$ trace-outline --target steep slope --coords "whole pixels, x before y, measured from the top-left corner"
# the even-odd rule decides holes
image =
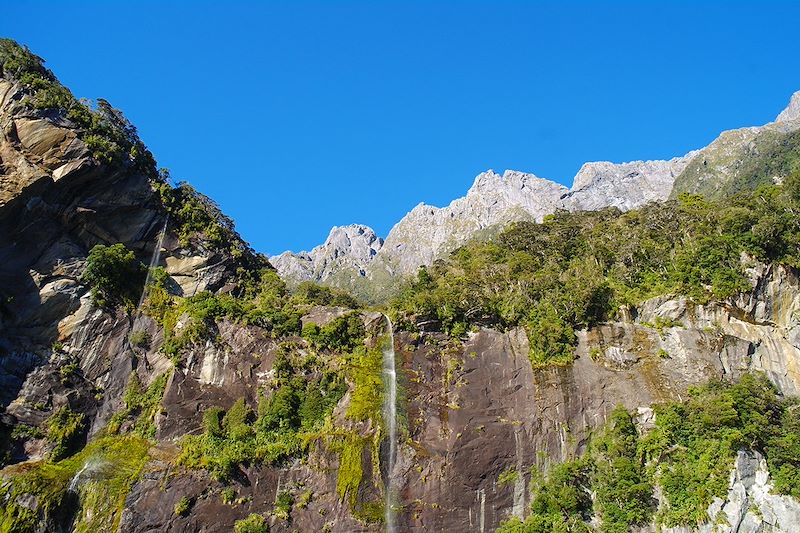
[[[796,92],[789,106],[774,123],[755,128],[746,128],[725,132],[688,164],[683,172],[676,178],[672,193],[673,198],[682,192],[696,193],[711,198],[720,198],[751,189],[763,184],[770,184],[786,176],[800,164],[800,121],[791,107],[797,105],[798,96]]]

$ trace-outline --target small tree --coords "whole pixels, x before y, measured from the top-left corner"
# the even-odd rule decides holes
[[[91,286],[91,292],[94,303],[102,307],[121,305],[131,308],[135,306],[141,293],[146,273],[146,269],[143,264],[136,259],[133,252],[120,243],[111,246],[97,245],[92,248],[87,259],[87,263],[81,280]]]

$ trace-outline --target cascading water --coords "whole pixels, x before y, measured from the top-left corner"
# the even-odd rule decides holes
[[[160,255],[168,224],[168,217],[167,217],[160,233],[149,265],[144,286],[137,308],[137,315],[147,295],[152,279],[153,273],[160,261]]]
[[[393,506],[394,502],[393,485],[393,472],[396,460],[397,450],[397,420],[396,405],[397,387],[394,344],[393,329],[391,320],[385,316],[387,331],[387,338],[382,351],[382,371],[384,386],[383,414],[385,427],[388,431],[389,447],[386,472],[387,476],[385,494],[385,514],[386,532],[392,533],[396,531],[395,519]]]
[[[87,469],[89,467],[89,463],[85,463],[82,467],[73,477],[70,482],[67,489],[69,493],[75,493],[78,487],[80,482],[81,476]]]

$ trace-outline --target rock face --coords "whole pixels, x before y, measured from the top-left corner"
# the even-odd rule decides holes
[[[447,207],[439,208],[423,204],[417,206],[391,229],[380,257],[395,273],[413,273],[421,264],[430,264],[434,259],[464,243],[469,238],[519,219],[541,220],[568,190],[562,186],[529,174],[508,170],[501,176],[490,170],[477,176],[472,186],[465,197],[455,200]]]
[[[758,127],[743,128],[724,132],[708,146],[699,151],[697,157],[693,158],[676,178],[672,192],[673,197],[682,192],[699,193],[711,198],[720,197],[733,194],[742,189],[751,188],[761,183],[771,183],[783,177],[782,173],[787,170],[780,167],[790,159],[787,155],[800,146],[800,90],[791,97],[790,105],[779,114],[774,122]],[[767,168],[773,171],[766,175],[759,175],[761,168]]]
[[[800,502],[790,497],[772,494],[766,462],[758,452],[739,451],[730,479],[728,493],[725,499],[717,498],[708,509],[708,522],[700,525],[698,529],[701,533],[733,532],[740,533],[759,533],[765,531],[780,533],[788,533],[795,531],[800,521]],[[663,528],[664,533],[691,533],[691,529],[687,527]]]
[[[786,136],[800,129],[800,90],[792,96],[789,106],[773,122],[761,127],[726,131],[707,147],[667,161],[637,161],[625,163],[593,162],[584,164],[574,178],[570,189],[530,174],[508,170],[501,175],[490,170],[479,175],[465,197],[454,200],[449,206],[441,208],[419,204],[393,227],[382,247],[369,247],[377,253],[366,255],[360,246],[350,253],[347,247],[333,248],[339,253],[332,262],[329,240],[309,253],[294,254],[287,252],[271,259],[282,276],[291,281],[321,281],[366,294],[362,286],[372,284],[387,285],[387,279],[412,274],[422,265],[427,265],[473,238],[485,238],[499,231],[510,222],[524,220],[541,220],[543,216],[559,209],[578,211],[614,207],[624,210],[633,209],[654,201],[662,201],[681,192],[699,192],[709,196],[734,192],[753,170],[748,164],[761,156],[774,158],[776,147],[791,141]],[[374,232],[363,226],[359,226],[373,240]]]
[[[775,122],[784,123],[791,122],[800,119],[800,91],[796,91],[792,96],[789,104],[776,118]]]
[[[342,272],[351,272],[364,277],[366,268],[381,249],[384,243],[370,227],[356,224],[346,226],[332,228],[326,241],[309,252],[292,253],[288,252],[270,258],[271,262],[285,278],[295,281],[326,281]]]
[[[800,281],[792,270],[754,265],[750,270],[753,291],[730,301],[700,307],[681,298],[657,297],[628,312],[625,319],[579,332],[578,357],[570,367],[533,370],[528,360],[528,340],[522,328],[503,333],[483,328],[460,343],[440,333],[398,333],[394,339],[400,381],[403,434],[395,474],[402,509],[396,517],[400,531],[442,531],[489,532],[509,517],[528,513],[531,467],[542,469],[582,452],[593,429],[600,427],[618,403],[637,413],[645,426],[652,417],[652,405],[684,397],[688,388],[717,377],[735,378],[752,369],[766,372],[786,393],[800,393],[800,326],[794,312],[800,307]],[[202,473],[173,470],[168,462],[154,463],[127,499],[123,531],[178,531],[201,528],[206,531],[229,531],[234,521],[271,507],[280,488],[314,491],[309,507],[293,509],[291,525],[273,518],[270,531],[380,531],[380,526],[357,522],[336,493],[337,458],[322,445],[315,445],[306,461],[279,467],[245,467],[234,486],[245,503],[235,506],[220,505],[221,484]],[[158,437],[167,444],[175,435],[198,430],[203,406],[231,404],[237,396],[253,400],[274,359],[276,344],[254,328],[225,321],[218,323],[219,342],[193,347],[185,370],[174,374],[167,386]],[[729,495],[713,505],[704,531],[792,531],[800,504],[794,499],[769,494],[768,474],[759,456],[742,452],[734,468]],[[376,490],[370,456],[364,454],[365,480],[359,499]],[[187,517],[176,516],[171,509],[184,496],[194,500],[193,512]],[[322,325],[340,312],[317,307],[308,317]],[[348,400],[347,395],[333,415],[343,421]],[[513,483],[499,483],[501,472],[517,472]],[[723,527],[715,520],[722,509],[731,525]]]
[[[94,245],[122,243],[136,252],[143,263],[149,263],[167,216],[151,186],[149,177],[127,163],[104,163],[95,158],[81,139],[81,129],[59,112],[34,110],[24,102],[30,96],[19,83],[0,78],[0,299],[0,404],[15,421],[36,426],[64,405],[98,417],[90,432],[105,423],[117,407],[130,372],[138,363],[126,348],[125,338],[131,327],[130,318],[124,312],[99,309],[91,303],[87,287],[81,280],[88,252]],[[175,293],[189,295],[199,290],[221,288],[233,275],[237,267],[236,259],[211,249],[198,238],[182,245],[170,224],[160,252],[167,272],[174,275]],[[74,383],[60,383],[58,369],[77,361],[81,370]],[[104,403],[95,398],[97,390],[105,390],[110,402]]]
[[[618,164],[607,162],[585,163],[575,177],[573,185],[564,202],[565,209],[576,211],[601,209],[607,207],[616,207],[622,210],[629,210],[656,201],[663,201],[668,197],[675,179],[698,152],[691,153],[668,161],[640,161]]]

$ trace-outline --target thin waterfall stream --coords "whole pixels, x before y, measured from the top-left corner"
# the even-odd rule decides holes
[[[160,261],[161,250],[165,236],[169,219],[169,217],[167,217],[159,234],[148,268],[144,285],[140,299],[135,313],[138,315],[148,293],[148,290],[152,281],[153,273]]]
[[[396,533],[394,506],[393,474],[397,453],[397,414],[396,410],[397,394],[397,387],[393,327],[390,319],[384,315],[387,328],[387,338],[382,351],[382,372],[384,383],[384,391],[383,410],[384,424],[388,431],[389,447],[386,470],[387,474],[385,493],[385,521],[387,533]]]

